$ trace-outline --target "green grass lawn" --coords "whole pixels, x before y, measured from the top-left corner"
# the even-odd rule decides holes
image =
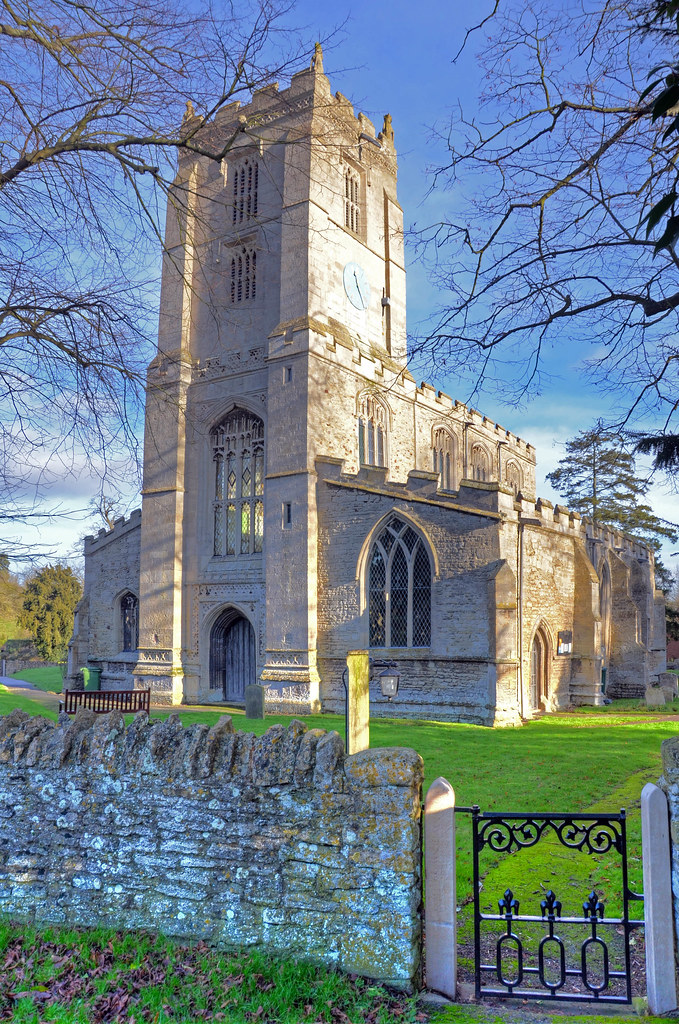
[[[482,810],[528,811],[617,811],[623,806],[627,808],[631,888],[641,890],[639,798],[644,783],[656,780],[661,773],[660,744],[664,738],[679,733],[679,724],[665,716],[639,713],[638,702],[622,703],[602,709],[582,709],[572,713],[547,716],[517,729],[492,730],[478,726],[408,720],[373,719],[371,723],[371,747],[404,746],[414,747],[425,760],[425,789],[440,774],[453,784],[458,805],[479,804]],[[616,910],[615,890],[619,883],[615,868],[606,857],[591,858],[566,852],[556,842],[542,842],[532,849],[504,858],[488,858],[484,870],[484,897],[491,907],[508,886],[522,899],[522,909],[539,901],[550,887],[564,903],[564,913],[573,913],[593,884],[611,915]],[[458,902],[466,905],[466,920],[472,891],[472,863],[469,815],[458,815]],[[289,724],[287,716],[268,716],[265,721],[251,720],[233,712],[234,727],[260,734],[273,723]],[[343,731],[344,718],[336,715],[303,716],[308,726]],[[184,724],[215,722],[224,709],[180,712]],[[45,712],[33,702],[0,692],[0,714],[18,705],[29,711]],[[439,1022],[485,1019],[446,1014]],[[463,919],[462,934],[470,927]]]
[[[61,693],[63,684],[62,673],[62,668],[58,666],[43,667],[23,670],[22,672],[13,674],[10,678],[27,681],[32,683],[41,690],[57,693]]]
[[[299,1024],[304,1021],[327,1024],[388,1024],[393,1021],[409,1024],[428,1019],[419,1011],[415,1000],[366,981],[304,963],[299,963],[254,952],[219,953],[200,942],[186,948],[152,934],[114,932],[98,928],[91,931],[21,928],[6,922],[0,925],[0,1019],[22,1024],[36,1024],[49,1021],[58,1024],[93,1024],[126,1021],[148,1024],[198,1024],[203,1021],[225,1021],[231,1024]]]

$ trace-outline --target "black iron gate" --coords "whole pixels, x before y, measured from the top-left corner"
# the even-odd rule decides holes
[[[624,809],[618,814],[570,814],[482,813],[476,805],[471,809],[473,828],[475,984],[477,999],[486,996],[620,1003],[631,1003],[630,932],[644,922],[630,919],[630,903],[644,898],[628,888],[626,818]],[[520,913],[519,899],[509,888],[498,900],[498,914],[481,912],[481,855],[484,850],[508,854],[533,846],[547,836],[554,836],[563,847],[591,854],[604,854],[611,850],[620,857],[622,917],[605,917],[605,907],[594,891],[583,895],[582,916],[561,916],[562,904],[555,893],[548,889],[541,900],[538,892],[533,913]]]

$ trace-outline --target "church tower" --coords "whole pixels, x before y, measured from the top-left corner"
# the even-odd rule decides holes
[[[318,46],[310,68],[293,76],[289,89],[266,86],[245,107],[235,103],[222,111],[215,124],[197,134],[199,148],[225,157],[183,156],[169,201],[157,356],[149,367],[146,424],[140,568],[138,683],[189,701],[242,700],[245,684],[262,680],[286,702],[306,709],[319,707],[318,641],[317,458],[340,460],[354,473],[363,464],[386,467],[387,412],[374,389],[399,381],[406,370],[405,283],[401,211],[396,198],[396,156],[390,116],[380,132],[340,94],[332,95]],[[188,111],[187,131],[197,123]]]
[[[86,540],[85,594],[77,612],[69,674],[85,663],[99,667],[104,688],[151,687],[154,702],[242,703],[247,683],[266,683],[268,709],[297,713],[344,708],[342,674],[349,650],[363,649],[398,662],[402,678],[397,703],[390,704],[371,683],[371,713],[508,725],[574,703],[602,703],[602,678],[614,696],[640,695],[664,665],[664,597],[654,589],[653,555],[640,543],[535,497],[535,448],[494,421],[424,382],[418,386],[406,367],[405,280],[401,211],[396,198],[397,159],[389,115],[380,132],[339,93],[332,95],[318,46],[310,67],[292,77],[290,88],[265,87],[245,107],[234,102],[206,127],[188,107],[185,124],[196,151],[182,154],[168,205],[157,354],[148,371],[142,511]]]

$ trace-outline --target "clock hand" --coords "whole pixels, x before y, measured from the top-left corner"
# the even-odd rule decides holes
[[[354,270],[354,276],[359,296],[365,308],[366,304],[361,288],[358,276],[356,270]]]

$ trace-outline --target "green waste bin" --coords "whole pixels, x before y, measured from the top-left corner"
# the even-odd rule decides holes
[[[95,667],[87,666],[80,669],[82,670],[85,691],[100,691],[100,678],[101,670]]]

